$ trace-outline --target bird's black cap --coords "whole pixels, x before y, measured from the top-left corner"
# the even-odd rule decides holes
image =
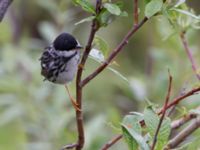
[[[65,50],[67,51],[78,48],[81,48],[77,41],[76,40],[71,34],[67,33],[62,33],[57,37],[56,38],[53,43],[53,45],[56,50],[65,51]]]

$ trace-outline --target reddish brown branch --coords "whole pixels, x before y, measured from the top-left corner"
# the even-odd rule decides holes
[[[101,149],[101,150],[105,150],[109,149],[109,148],[120,140],[123,136],[121,133],[120,135],[119,135],[115,137],[110,141],[104,145]]]
[[[83,69],[85,65],[86,61],[91,50],[93,40],[97,31],[98,31],[99,27],[98,28],[98,23],[96,19],[95,18],[92,22],[92,24],[89,38],[82,57],[80,65],[77,72],[76,85],[76,102],[78,105],[79,109],[82,109],[82,87],[80,86],[82,75]],[[78,133],[78,139],[76,147],[76,150],[81,150],[83,148],[85,139],[84,134],[83,118],[83,114],[82,111],[80,111],[76,110],[76,117]],[[100,0],[96,0],[96,13],[98,14],[100,12],[102,1]]]
[[[195,94],[195,93],[200,91],[200,87],[196,87],[198,88],[195,88],[184,94],[179,97],[175,98],[172,102],[167,105],[167,109],[171,108],[173,106],[178,104],[179,102],[188,97]],[[159,115],[163,113],[164,109],[163,109],[158,113]]]
[[[198,80],[200,80],[200,73],[199,75],[198,70],[194,59],[192,55],[192,53],[188,45],[188,43],[185,37],[185,32],[181,32],[180,36],[182,44],[183,44],[184,48],[191,63],[192,64],[192,68]]]
[[[159,123],[157,127],[156,132],[154,136],[153,143],[151,149],[152,150],[154,150],[155,147],[157,142],[157,137],[163,121],[166,113],[167,107],[170,97],[172,85],[172,77],[169,72],[169,84],[167,94],[165,101],[165,103],[163,107],[163,112],[161,117],[159,121]]]
[[[139,17],[138,10],[138,0],[134,0],[134,8],[133,6],[134,10],[134,14],[133,12],[134,20],[134,26],[137,26],[138,22],[139,19],[137,18]]]
[[[195,119],[194,120],[190,125],[185,128],[180,132],[172,139],[170,140],[165,149],[166,150],[168,150],[176,147],[184,140],[190,135],[197,129],[200,127],[200,117],[199,117]]]
[[[120,43],[111,53],[109,56],[101,66],[100,66],[92,73],[88,76],[81,82],[81,86],[83,87],[84,86],[91,80],[94,78],[106,68],[116,56],[119,52],[121,52],[124,46],[128,44],[128,41],[135,32],[149,19],[145,17],[137,26],[133,26],[127,34]]]
[[[200,87],[196,87],[198,88],[195,88],[184,94],[176,98],[174,98],[172,102],[167,105],[166,109],[168,109],[176,105],[181,101],[190,96],[191,96],[200,91]],[[142,120],[141,119],[140,124],[142,127],[146,125],[145,124],[144,120]],[[157,113],[159,114],[157,115],[161,115],[164,111],[164,109],[163,109]]]

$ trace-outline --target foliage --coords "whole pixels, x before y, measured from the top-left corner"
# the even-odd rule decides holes
[[[90,57],[84,69],[84,76],[88,75],[106,60],[127,31],[133,21],[132,12],[132,1],[128,2],[118,1],[104,0],[100,12],[96,12],[94,1],[88,0],[73,0],[72,2],[63,0],[56,1],[48,0],[27,1],[26,4],[22,0],[14,2],[10,12],[0,25],[0,44],[1,42],[0,60],[0,149],[12,150],[16,149],[45,150],[45,149],[52,150],[58,149],[68,142],[73,143],[76,138],[76,128],[73,110],[64,87],[44,82],[40,74],[40,65],[38,60],[43,48],[51,42],[62,31],[73,33],[80,41],[84,46],[87,41],[91,22],[96,20],[100,29],[94,39],[93,46],[94,47],[90,53]],[[198,41],[199,33],[198,31],[200,18],[191,7],[187,5],[186,0],[174,0],[170,1],[156,0],[146,0],[143,3],[139,1],[139,16],[146,16],[149,20],[139,33],[134,35],[117,59],[110,64],[102,75],[95,79],[84,89],[83,102],[84,119],[86,134],[86,144],[84,148],[88,150],[93,150],[98,149],[116,133],[123,134],[124,141],[112,149],[128,149],[133,150],[137,149],[150,150],[160,118],[158,112],[161,108],[162,100],[166,92],[167,82],[167,72],[165,67],[168,66],[173,76],[173,92],[172,99],[199,85],[190,63],[180,42],[179,35],[182,33],[186,34],[196,64],[200,63],[198,56],[200,55]],[[155,149],[160,150],[164,148],[168,143],[171,137],[170,135],[172,130],[171,125],[173,121],[192,112],[198,115],[199,111],[194,108],[199,106],[199,95],[194,95],[178,105],[171,116],[167,117],[165,116],[160,128]],[[193,149],[199,147],[199,143],[193,141],[199,137],[197,130],[185,143],[181,143],[179,146]],[[75,82],[72,82],[69,86],[73,96],[75,94]],[[146,105],[145,98],[151,99],[156,104]],[[136,112],[124,115],[131,111]],[[144,122],[144,127],[140,122]]]

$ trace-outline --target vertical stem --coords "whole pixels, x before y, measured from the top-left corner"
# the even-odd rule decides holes
[[[185,50],[190,61],[192,65],[192,68],[198,80],[200,80],[200,73],[199,75],[198,70],[193,57],[190,49],[188,45],[187,41],[185,37],[185,32],[181,32],[180,37]]]
[[[169,84],[167,94],[165,101],[165,103],[163,107],[163,111],[164,110],[161,117],[159,121],[159,124],[158,124],[156,132],[154,136],[153,143],[151,149],[152,150],[154,150],[157,142],[157,137],[159,133],[159,131],[161,127],[162,123],[164,119],[167,108],[168,103],[170,98],[171,89],[172,85],[172,77],[169,72]]]
[[[92,24],[89,38],[87,44],[85,48],[85,50],[81,59],[81,63],[80,64],[77,72],[76,85],[76,103],[77,103],[80,110],[82,110],[82,93],[83,87],[81,85],[82,75],[85,64],[92,47],[92,43],[96,33],[98,30],[99,29],[97,20],[95,18],[92,22]],[[77,143],[76,150],[81,150],[83,148],[85,140],[84,132],[83,119],[83,112],[78,110],[76,110],[76,118],[78,133],[78,139]],[[101,7],[101,0],[96,0],[96,14],[100,13]]]
[[[76,148],[76,150],[81,150],[83,146],[85,141],[84,137],[84,133],[83,120],[83,115],[82,111],[80,111],[76,110],[76,116],[77,124],[78,136],[78,140],[77,144],[78,144]],[[77,97],[76,100],[77,98],[77,103],[80,110],[82,109],[82,89],[79,85],[78,83],[77,86],[77,91],[76,95],[77,93]]]

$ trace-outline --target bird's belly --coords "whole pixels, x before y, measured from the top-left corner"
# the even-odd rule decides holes
[[[61,84],[65,84],[73,80],[74,77],[76,73],[78,67],[79,57],[78,55],[77,57],[73,58],[67,63],[66,67],[62,73],[59,73],[59,74],[55,82],[56,83]]]
[[[73,80],[73,79],[75,75],[76,70],[69,70],[65,71],[61,73],[60,73],[56,79],[55,83],[61,84],[65,84]]]

